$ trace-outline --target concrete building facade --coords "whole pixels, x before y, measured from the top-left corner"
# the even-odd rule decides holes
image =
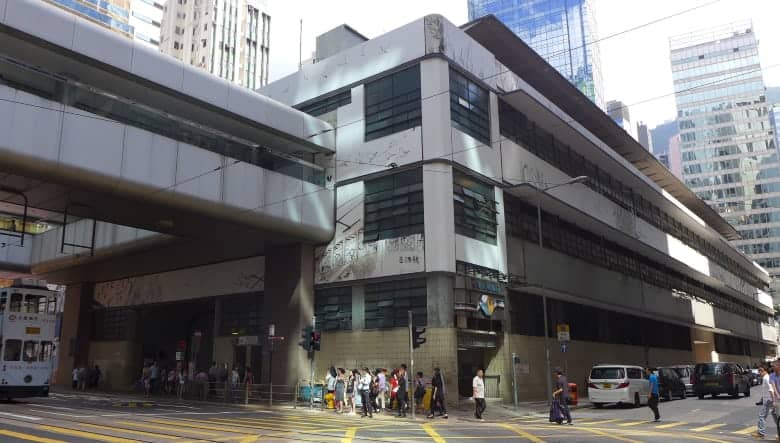
[[[259,88],[268,82],[270,43],[270,18],[266,1],[262,0],[171,0],[166,3],[161,30],[160,50],[164,53],[232,82],[251,89]]]
[[[741,238],[733,243],[768,270],[773,277],[780,276],[780,165],[771,124],[759,56],[758,42],[751,23],[736,23],[716,28],[693,32],[670,39],[671,58],[677,107],[684,180],[689,186],[739,230]],[[780,293],[780,283],[776,277],[771,289],[776,298]]]
[[[557,324],[569,324],[573,341],[564,354],[552,338],[551,367],[567,367],[571,378],[582,386],[591,365],[602,360],[646,365],[684,363],[718,359],[752,363],[776,352],[770,296],[763,292],[769,280],[765,272],[728,244],[723,237],[736,238],[736,232],[634,140],[563,77],[550,75],[547,64],[497,19],[487,16],[459,28],[434,14],[322,60],[260,89],[261,93],[323,119],[337,128],[335,176],[337,200],[337,232],[332,242],[315,250],[315,313],[322,332],[322,351],[316,354],[316,367],[392,367],[408,360],[407,311],[413,311],[414,326],[425,326],[427,342],[415,352],[415,369],[429,374],[435,365],[444,369],[452,386],[457,379],[460,395],[470,395],[470,380],[478,366],[486,368],[490,395],[512,401],[512,370],[521,373],[517,387],[521,399],[545,398],[545,336],[554,337]],[[588,182],[539,191],[583,175],[590,177]],[[538,236],[536,205],[542,208],[541,245]],[[543,319],[544,303],[550,318],[545,332]]]

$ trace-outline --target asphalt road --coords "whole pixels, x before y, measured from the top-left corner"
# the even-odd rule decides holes
[[[756,398],[687,399],[661,403],[662,422],[653,424],[649,408],[606,407],[600,410],[585,408],[574,411],[574,426],[550,424],[544,414],[514,415],[511,410],[494,404],[489,405],[484,423],[470,418],[466,409],[452,413],[449,420],[407,420],[377,413],[373,419],[341,415],[326,411],[280,407],[272,410],[162,399],[145,400],[134,397],[68,394],[53,394],[50,398],[29,399],[0,404],[0,442],[91,442],[98,441],[114,443],[139,442],[230,442],[248,443],[258,441],[299,442],[487,442],[703,442],[737,442],[750,440],[749,433],[755,429]],[[769,432],[773,439],[777,432],[770,419]]]

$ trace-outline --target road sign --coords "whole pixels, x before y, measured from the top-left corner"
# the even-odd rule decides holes
[[[562,341],[560,344],[561,351],[562,353],[566,353],[568,348],[568,342],[566,341]]]
[[[564,342],[570,341],[570,328],[568,324],[557,324],[556,327],[558,339],[559,341]]]

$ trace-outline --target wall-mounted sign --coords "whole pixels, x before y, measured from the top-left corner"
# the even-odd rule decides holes
[[[564,342],[568,342],[570,339],[570,326],[567,324],[558,324],[557,323],[556,328],[558,339],[559,341]],[[566,352],[564,351],[562,350],[562,352]]]
[[[25,332],[26,334],[35,335],[40,334],[40,330],[41,331],[39,327],[26,327]]]

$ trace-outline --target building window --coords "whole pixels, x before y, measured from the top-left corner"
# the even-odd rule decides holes
[[[490,119],[489,92],[451,67],[449,72],[450,86],[450,100],[451,120],[453,127],[481,141],[486,144],[490,144]]]
[[[427,299],[425,278],[404,280],[367,285],[365,287],[365,329],[404,327],[408,325],[408,311],[412,310],[414,326],[425,326],[427,322]]]
[[[462,235],[495,245],[497,241],[497,215],[494,187],[483,183],[474,178],[459,171],[455,171],[454,176],[453,191],[455,218],[455,232]]]
[[[131,313],[131,308],[113,308],[109,309],[104,309],[93,311],[92,332],[92,339],[96,341],[119,341],[128,339],[128,325]]]
[[[221,312],[219,324],[219,335],[223,336],[234,335],[249,335],[261,333],[261,325],[263,318],[262,314],[263,310],[263,293],[251,293],[249,294],[230,295],[221,297]]]
[[[424,223],[422,167],[410,170],[392,174],[365,182],[365,210],[364,243],[383,239],[400,237],[424,233]]]
[[[723,354],[739,355],[744,356],[752,356],[750,342],[749,340],[744,339],[737,337],[718,334],[714,334],[715,342],[715,348],[716,352]]]
[[[319,116],[351,103],[351,90],[347,90],[336,94],[316,101],[303,106],[297,107],[299,110],[313,116]]]
[[[386,76],[380,79],[365,85],[365,140],[368,141],[421,125],[421,104],[420,69],[419,64],[406,69]]]
[[[315,291],[315,313],[317,320],[317,324],[321,330],[327,331],[340,330],[352,330],[352,286],[345,287],[321,289]]]

